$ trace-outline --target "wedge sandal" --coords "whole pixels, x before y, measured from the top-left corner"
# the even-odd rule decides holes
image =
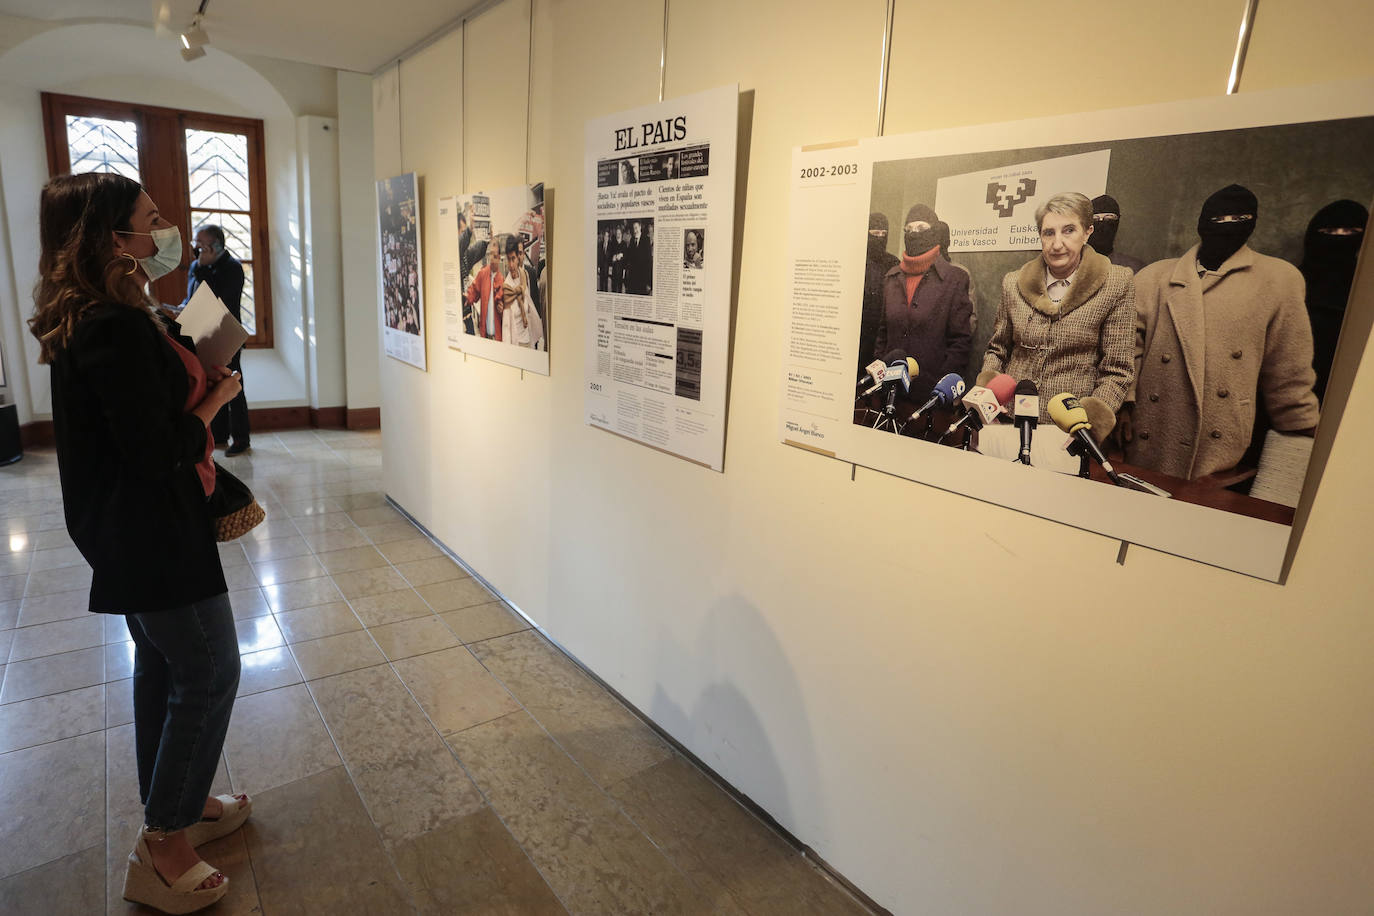
[[[221,817],[213,819],[204,819],[185,829],[185,834],[192,846],[196,847],[228,835],[243,825],[251,813],[252,799],[244,795],[245,802],[240,808],[238,795],[216,795],[223,808]]]
[[[227,893],[229,881],[227,877],[216,887],[200,888],[201,883],[220,872],[202,859],[169,885],[163,879],[153,866],[145,835],[141,832],[137,845],[129,857],[123,894],[124,900],[149,906],[166,914],[189,914],[208,907],[220,900]]]

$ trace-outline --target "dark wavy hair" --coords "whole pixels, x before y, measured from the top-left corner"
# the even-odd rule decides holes
[[[135,206],[143,189],[139,183],[119,174],[96,172],[53,177],[43,188],[40,201],[40,242],[39,277],[34,290],[35,311],[27,324],[40,342],[40,363],[48,363],[67,346],[81,317],[96,304],[119,304],[145,312],[157,323],[156,310],[129,259],[115,256],[113,235],[116,230],[128,230]]]

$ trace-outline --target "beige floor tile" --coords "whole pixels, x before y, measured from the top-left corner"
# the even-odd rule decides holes
[[[40,596],[80,589],[89,589],[91,582],[92,572],[89,566],[71,566],[29,573],[26,596]],[[11,598],[16,596],[4,594],[4,589],[0,586],[0,598]]]
[[[95,914],[105,911],[106,873],[105,848],[101,842],[86,849],[0,880],[0,913],[12,914],[43,913],[76,916],[80,914]]]
[[[105,725],[105,688],[103,684],[0,706],[0,754],[103,729]]]
[[[399,591],[389,592],[378,595],[352,599],[350,603],[360,620],[369,627],[379,626],[417,617],[432,615],[433,611],[413,589],[407,589]]]
[[[444,556],[442,552],[438,546],[428,539],[423,537],[413,537],[403,540],[389,541],[378,545],[377,549],[393,564],[400,564],[412,561]]]
[[[108,729],[133,722],[132,679],[111,681],[105,685],[105,726]]]
[[[304,517],[295,519],[294,523],[301,533],[307,535],[336,530],[356,530],[356,526],[346,513],[342,512],[321,515]]]
[[[13,628],[17,625],[22,600],[17,599],[8,601],[0,601],[0,630]]]
[[[289,517],[295,518],[300,517],[317,516],[342,511],[342,507],[333,499],[328,497],[316,497],[314,498],[282,501],[282,508]]]
[[[319,555],[320,562],[331,575],[386,566],[389,562],[371,544],[325,552]]]
[[[340,573],[333,575],[335,583],[346,598],[355,598],[371,596],[388,592],[408,589],[409,585],[393,567],[387,566],[374,569],[366,569]]]
[[[305,685],[299,684],[236,699],[224,753],[235,791],[255,794],[326,770],[339,764],[339,757]]]
[[[28,571],[35,572],[73,566],[88,566],[84,557],[75,546],[64,546],[54,548],[34,551]]]
[[[405,521],[405,517],[400,512],[388,505],[380,505],[372,507],[348,510],[349,517],[360,527],[364,528],[384,524]]]
[[[491,808],[483,808],[416,838],[393,844],[390,851],[420,913],[426,916],[447,916],[458,913],[480,913],[492,916],[551,916],[567,912]]]
[[[390,522],[378,525],[372,525],[362,528],[363,532],[372,543],[379,545],[392,541],[413,539],[423,534],[411,523],[405,520],[397,522]]]
[[[23,551],[17,552],[0,553],[0,576],[14,576],[24,574],[30,570],[34,555],[33,551],[26,547]],[[3,544],[0,544],[0,550],[3,550]]]
[[[519,632],[530,628],[528,622],[508,608],[503,602],[495,601],[453,611],[445,612],[440,615],[453,632],[465,643],[480,641]]]
[[[499,599],[473,578],[465,578],[422,586],[415,589],[435,611],[441,613],[490,602]]]
[[[220,543],[217,545],[221,560],[222,567],[226,569],[245,565],[248,561],[247,557],[241,544],[237,541]]]
[[[314,552],[318,555],[334,551],[371,545],[361,530],[351,526],[347,528],[325,530],[318,532],[305,532],[303,536]]]
[[[69,691],[102,683],[104,667],[103,649],[96,647],[63,654],[9,664],[6,669],[4,685],[0,692],[0,704],[4,704]]]
[[[290,647],[306,680],[312,680],[385,663],[385,657],[365,629],[295,644]]]
[[[664,741],[533,630],[475,643],[470,648],[478,658],[589,773],[602,787],[621,781],[668,758],[672,752]]]
[[[42,531],[35,531],[30,538],[31,545],[35,550],[64,546],[69,546],[74,543],[64,527]]]
[[[249,560],[254,563],[291,558],[310,554],[309,545],[299,533],[292,534],[260,540],[244,539],[243,547]]]
[[[235,621],[240,654],[247,654],[284,645],[285,641],[273,615],[268,615]]]
[[[624,811],[695,885],[718,902],[728,896],[743,912],[763,914],[863,914],[867,911],[780,837],[732,799],[681,756],[674,756],[611,788],[610,794],[620,802]]]
[[[323,577],[279,584],[262,589],[274,613],[330,603],[341,600],[343,596],[330,577]]]
[[[498,814],[571,913],[711,913],[709,902],[673,866],[527,714],[521,711],[467,730],[447,739]]]
[[[384,494],[376,491],[363,491],[365,492],[347,494],[336,497],[338,504],[346,511],[379,507],[388,505]]]
[[[8,661],[16,634],[16,630],[10,629],[8,630],[0,630],[0,665]]]
[[[395,914],[411,912],[407,896],[382,846],[380,838],[343,767],[336,768],[266,792],[256,798],[253,817],[243,829],[265,913],[332,914]]]
[[[29,596],[24,599],[18,615],[17,625],[23,627],[83,616],[89,613],[89,588],[81,588],[76,590],[39,596]]]
[[[25,593],[25,588],[28,577],[28,573],[19,573],[10,575],[0,576],[0,600],[11,600],[23,597]]]
[[[481,796],[394,672],[387,666],[378,666],[311,682],[311,690],[362,798],[385,839],[392,842],[417,837],[483,806]]]
[[[0,877],[6,877],[102,843],[105,824],[105,738],[101,731],[0,754],[0,809],[6,813],[0,820]]]
[[[399,563],[396,567],[412,586],[420,586],[453,580],[469,578],[468,573],[447,557],[440,556]]]
[[[304,555],[284,559],[258,562],[252,564],[261,585],[268,586],[276,584],[316,578],[326,575],[326,571],[318,559],[312,555]]]
[[[394,668],[441,734],[448,735],[502,716],[519,709],[519,704],[501,684],[464,648],[459,647],[401,660],[395,663]]]
[[[124,615],[116,614],[100,614],[95,616],[102,622],[103,632],[103,640],[106,644],[126,641],[131,638],[126,619]]]
[[[227,588],[230,592],[255,587],[260,584],[256,573],[251,565],[246,565],[229,568],[223,570]]]
[[[389,659],[393,661],[460,645],[459,641],[438,616],[429,615],[369,629],[372,636]]]
[[[239,541],[248,552],[250,543],[256,543],[299,535],[300,533],[293,521],[283,515],[276,514],[270,508],[266,507],[267,511],[267,518]]]
[[[105,669],[104,674],[104,681],[109,682],[132,677],[135,658],[135,645],[131,639],[125,642],[108,644],[103,647]]]
[[[229,592],[229,598],[233,615],[236,621],[265,615],[271,612],[265,593],[259,586]]]
[[[297,643],[361,629],[363,625],[346,602],[334,602],[329,604],[276,614],[276,620],[287,643]]]
[[[301,683],[303,679],[293,656],[286,647],[282,647],[241,655],[241,670],[238,696],[243,697],[293,684]]]

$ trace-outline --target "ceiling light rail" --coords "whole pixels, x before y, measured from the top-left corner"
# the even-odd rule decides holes
[[[190,27],[181,32],[179,37],[182,47],[180,52],[183,59],[188,62],[206,56],[204,46],[210,43],[210,39],[202,24],[208,6],[209,0],[201,0],[196,14],[192,21]]]

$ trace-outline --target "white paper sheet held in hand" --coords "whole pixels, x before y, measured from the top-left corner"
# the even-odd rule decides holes
[[[201,282],[178,318],[183,333],[194,341],[198,360],[206,367],[225,366],[247,339],[249,335],[239,322],[235,319],[206,283]]]

